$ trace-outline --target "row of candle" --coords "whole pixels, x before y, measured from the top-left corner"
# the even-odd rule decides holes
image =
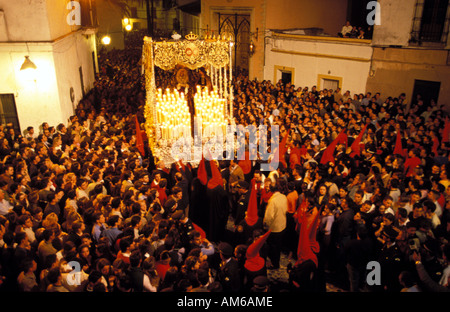
[[[181,93],[176,90],[171,91],[170,89],[166,89],[164,95],[161,89],[158,89],[156,95],[157,121],[161,130],[161,137],[166,140],[175,139],[182,137],[191,137],[191,116],[188,105],[183,93]]]
[[[157,122],[161,131],[161,138],[165,140],[175,140],[181,137],[191,137],[191,116],[188,104],[184,94],[175,89],[175,90],[166,89],[164,93],[162,89],[158,89],[156,95]],[[207,137],[217,135],[222,132],[225,136],[227,123],[225,117],[227,109],[226,104],[226,99],[221,98],[218,93],[216,88],[210,92],[206,86],[202,91],[201,86],[197,86],[197,91],[194,96],[194,101],[197,121],[202,129],[202,136]]]
[[[196,112],[196,116],[201,124],[203,129],[203,136],[207,137],[212,135],[217,134],[221,131],[225,133],[226,122],[225,117],[226,104],[226,100],[220,97],[217,91],[217,86],[210,92],[206,86],[203,90],[197,85],[197,91],[194,97],[194,100]]]

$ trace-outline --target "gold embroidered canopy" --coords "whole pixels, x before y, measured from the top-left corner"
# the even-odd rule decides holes
[[[229,64],[229,42],[224,40],[198,40],[193,37],[188,35],[187,40],[154,42],[154,64],[164,70],[168,70],[172,69],[177,65],[182,65],[192,70],[209,65],[210,65],[216,68],[221,68]]]

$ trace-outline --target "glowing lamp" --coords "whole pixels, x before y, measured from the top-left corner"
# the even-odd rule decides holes
[[[249,46],[249,52],[251,56],[255,51],[255,47],[252,41]]]
[[[25,56],[25,60],[21,66],[20,70],[24,70],[35,69],[38,67],[29,59],[29,56]]]
[[[111,38],[108,36],[104,36],[101,40],[101,42],[105,45],[109,45],[111,41]]]

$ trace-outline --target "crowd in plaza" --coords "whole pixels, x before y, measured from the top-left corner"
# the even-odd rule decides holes
[[[44,120],[39,129],[30,128],[22,135],[7,125],[1,127],[0,224],[0,287],[1,291],[46,292],[249,292],[283,291],[294,292],[323,292],[331,276],[345,290],[356,292],[449,292],[450,170],[447,113],[439,102],[424,103],[421,98],[407,99],[405,95],[363,94],[296,86],[289,83],[251,80],[243,69],[234,76],[234,108],[236,124],[280,126],[279,164],[270,171],[261,170],[262,160],[243,159],[217,160],[203,159],[197,167],[183,161],[167,164],[153,156],[145,138],[143,111],[145,103],[145,91],[140,65],[141,49],[103,51],[99,56],[99,72],[94,87],[78,105],[74,115],[65,123],[50,125]],[[275,283],[268,274],[285,269],[288,280],[283,286]],[[157,70],[157,85],[166,76]],[[288,265],[281,264],[280,258],[287,258]],[[144,137],[144,146],[138,144],[140,137]]]

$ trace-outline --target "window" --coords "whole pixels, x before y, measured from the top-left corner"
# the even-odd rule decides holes
[[[81,12],[81,20],[82,26],[87,27],[98,27],[98,23],[96,11],[96,5],[94,0],[79,0],[80,4]]]
[[[137,8],[135,7],[130,7],[130,14],[131,16],[129,17],[134,18],[138,18],[137,13]]]
[[[228,37],[232,36],[234,43],[233,50],[233,55],[232,55],[234,67],[235,67],[234,71],[237,71],[237,67],[247,70],[249,69],[249,59],[250,31],[250,14],[231,14],[217,13],[217,17],[219,28],[219,34]]]
[[[180,22],[178,18],[174,18],[173,21],[173,30],[179,32],[180,30]]]
[[[338,88],[342,88],[342,77],[333,76],[327,75],[318,75],[318,80],[317,85],[320,90],[326,89],[330,89],[335,90]]]
[[[14,94],[0,94],[0,123],[3,124],[12,124],[14,129],[19,133],[20,132],[20,128],[17,113],[15,101]]]
[[[448,6],[450,0],[417,0],[415,10],[415,15],[413,21],[413,26],[411,36],[411,43],[420,43],[425,42],[446,43],[448,34],[450,10]]]
[[[323,79],[322,82],[322,89],[329,89],[336,90],[339,86],[339,82],[338,80],[328,79]]]

